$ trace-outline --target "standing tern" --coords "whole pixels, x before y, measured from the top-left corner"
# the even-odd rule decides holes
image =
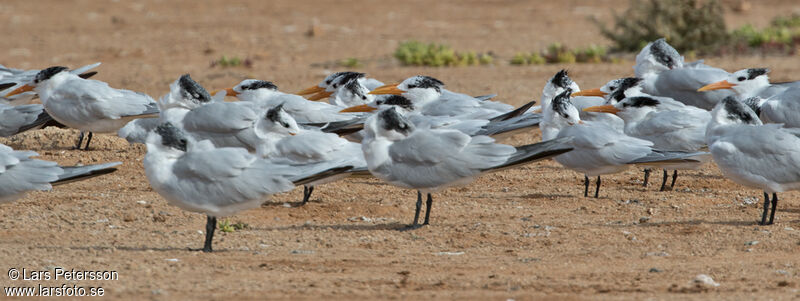
[[[0,143],[0,204],[10,202],[22,197],[29,190],[49,190],[53,186],[90,178],[110,173],[116,170],[115,166],[120,165],[122,162],[117,162],[80,166],[60,166],[54,162],[31,158],[39,155],[31,151],[17,151]]]
[[[782,123],[786,126],[795,128],[800,126],[800,90],[800,86],[796,86],[792,83],[780,84],[770,84],[768,77],[769,69],[763,68],[751,68],[737,71],[731,74],[727,79],[702,87],[698,91],[732,90],[742,99],[753,101],[757,108],[758,114],[765,123]]]
[[[352,172],[367,172],[366,163],[360,144],[351,142],[332,133],[324,133],[317,130],[308,130],[299,128],[294,118],[283,109],[282,104],[268,110],[264,116],[257,121],[255,127],[255,133],[260,139],[257,148],[257,154],[262,157],[292,164],[323,164],[327,162],[337,165],[346,165],[353,166]],[[316,186],[333,182],[348,177],[350,173],[343,173],[335,177],[324,178],[304,185],[304,195],[301,205],[305,205],[309,200]]]
[[[571,102],[569,98],[572,91],[567,89],[552,100],[550,106],[543,108],[544,119],[541,124],[542,133],[542,139],[547,140],[559,138],[573,138],[568,144],[575,150],[558,156],[553,159],[566,167],[584,174],[584,197],[588,196],[589,184],[589,176],[597,176],[595,197],[599,197],[599,190],[601,183],[600,175],[622,172],[627,169],[630,165],[659,162],[664,163],[670,162],[677,163],[698,161],[692,158],[699,153],[693,153],[662,151],[653,149],[653,142],[629,136],[601,122],[583,122],[579,116],[579,112]]]
[[[41,70],[24,70],[7,67],[0,65],[0,83],[15,83],[8,91],[0,92],[0,104],[17,105],[30,104],[33,99],[37,96],[36,93],[31,90],[27,90],[22,93],[10,96],[7,95],[9,92],[21,87],[26,83],[33,81],[35,77]],[[98,73],[96,71],[86,72],[95,68],[101,64],[100,62],[88,65],[70,71],[71,73],[76,74],[82,78],[87,79]],[[0,91],[3,91],[10,87],[1,87]]]
[[[39,95],[46,111],[55,120],[69,127],[82,130],[76,148],[80,149],[84,132],[89,132],[85,150],[88,150],[92,137],[92,132],[105,133],[116,132],[132,119],[141,118],[152,118],[158,116],[158,107],[152,98],[144,94],[122,89],[113,89],[105,82],[84,79],[70,72],[66,67],[57,66],[47,68],[39,72],[32,81],[11,92],[7,96],[19,94],[31,89]]]
[[[660,150],[672,151],[695,152],[705,147],[705,136],[706,126],[712,117],[708,111],[695,107],[685,105],[670,98],[649,96],[634,96],[625,98],[621,101],[613,105],[607,105],[585,108],[584,111],[610,113],[621,117],[625,122],[624,132],[628,135],[653,142],[653,147]],[[673,187],[677,176],[677,170],[693,170],[698,168],[707,161],[706,156],[699,156],[697,162],[688,162],[660,164],[656,162],[649,165],[664,169],[661,191],[666,190],[667,173],[668,169],[674,170],[671,187]]]
[[[362,143],[362,149],[370,172],[376,177],[396,186],[418,190],[418,195],[414,220],[410,227],[416,228],[429,224],[430,213],[432,204],[432,193],[447,187],[469,183],[482,174],[548,158],[570,151],[572,148],[561,146],[567,139],[561,139],[518,147],[494,143],[494,139],[487,136],[479,136],[471,137],[457,130],[429,129],[418,129],[393,108],[385,109],[370,117],[365,125],[365,137]],[[420,226],[418,222],[422,203],[422,194],[427,194],[427,207],[424,221]]]
[[[739,184],[764,190],[765,200],[760,225],[773,224],[778,200],[776,193],[800,189],[800,148],[800,129],[786,128],[779,124],[763,124],[749,107],[732,97],[728,97],[719,102],[712,112],[712,119],[707,128],[706,137],[710,152],[723,174],[728,178]],[[767,216],[770,205],[769,193],[773,194],[771,204],[772,209],[767,221]]]
[[[207,141],[196,142],[177,127],[169,123],[164,123],[156,128],[147,138],[147,152],[143,161],[146,174],[151,186],[171,204],[188,211],[203,213],[207,216],[206,235],[203,252],[211,252],[214,232],[217,226],[217,217],[227,216],[246,209],[256,208],[270,195],[291,190],[295,185],[299,185],[351,169],[347,166],[334,169],[329,169],[315,165],[287,165],[274,163],[261,159],[242,148],[217,148]]]

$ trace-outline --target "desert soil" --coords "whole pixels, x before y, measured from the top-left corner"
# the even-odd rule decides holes
[[[296,208],[303,189],[268,199],[262,207],[227,218],[250,226],[243,230],[217,234],[214,254],[189,251],[202,245],[205,216],[174,208],[150,188],[141,164],[146,148],[109,135],[95,137],[92,151],[70,150],[78,131],[51,128],[0,140],[17,149],[37,150],[43,158],[65,164],[123,161],[121,168],[112,175],[32,193],[15,203],[0,205],[0,281],[3,286],[71,285],[104,287],[108,299],[268,299],[537,299],[570,300],[597,299],[800,299],[800,193],[782,193],[775,225],[759,226],[761,192],[738,185],[724,178],[714,164],[681,174],[673,191],[657,192],[661,173],[654,173],[649,187],[642,187],[642,172],[636,169],[603,178],[601,198],[583,198],[583,176],[548,161],[482,177],[469,186],[449,189],[435,195],[431,225],[414,231],[397,231],[412,220],[416,193],[385,185],[376,180],[352,179],[316,188],[311,204]],[[0,5],[4,49],[0,50],[0,64],[20,68],[41,68],[53,65],[77,66],[102,61],[96,80],[161,97],[176,78],[187,72],[209,89],[227,88],[246,78],[267,79],[289,93],[314,84],[336,69],[335,61],[354,56],[366,63],[357,70],[389,83],[422,73],[443,80],[449,89],[476,95],[498,93],[497,99],[516,105],[538,98],[545,81],[562,67],[585,89],[599,86],[610,79],[632,74],[630,59],[618,64],[581,64],[518,67],[505,63],[515,52],[538,50],[555,41],[568,45],[607,44],[587,17],[609,20],[611,8],[622,11],[629,1],[407,1],[392,3],[345,1],[100,1],[3,1]],[[491,51],[500,57],[494,66],[455,68],[402,67],[390,58],[398,42],[409,39],[447,43],[458,49]],[[80,270],[113,270],[119,273],[118,281],[10,281],[5,274],[7,269],[51,270],[55,267]],[[774,80],[799,80],[799,57],[708,57],[707,63],[730,70],[752,67],[771,67]],[[747,12],[729,12],[726,22],[734,27],[748,22],[764,26],[772,17],[800,11],[796,1],[754,1]],[[222,55],[252,59],[252,68],[209,66]],[[537,142],[540,138],[538,130],[507,140],[514,145]],[[698,287],[690,283],[699,273],[711,276],[719,287]]]

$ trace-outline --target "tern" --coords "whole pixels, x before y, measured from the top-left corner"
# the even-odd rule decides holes
[[[295,94],[300,95],[308,95],[308,99],[315,101],[322,100],[328,98],[330,104],[345,107],[361,104],[363,103],[353,103],[349,100],[339,99],[336,93],[338,88],[342,85],[346,84],[352,80],[356,80],[370,91],[385,84],[372,78],[366,78],[364,73],[361,73],[349,71],[331,73],[317,85],[304,89]]]
[[[69,127],[81,130],[81,134],[75,147],[80,149],[84,132],[89,132],[85,150],[89,149],[93,132],[103,133],[116,132],[131,120],[138,118],[153,118],[158,116],[158,107],[152,98],[144,94],[122,89],[113,89],[105,82],[84,79],[70,72],[66,67],[57,66],[47,68],[39,72],[32,81],[9,93],[7,97],[32,90],[38,94],[46,111],[55,120]]]
[[[202,213],[207,216],[205,244],[202,251],[211,252],[214,232],[217,226],[217,218],[231,215],[243,210],[259,207],[265,198],[273,194],[289,191],[296,185],[301,185],[325,177],[349,170],[349,166],[331,169],[326,168],[327,164],[323,165],[292,165],[278,164],[259,158],[242,148],[217,148],[207,141],[197,142],[177,127],[168,122],[158,126],[147,137],[147,152],[143,161],[146,174],[151,187],[171,204],[185,210]]]
[[[34,129],[41,128],[54,121],[44,110],[43,106],[40,104],[33,104],[12,106],[0,104],[0,136],[7,137],[23,132]]]
[[[629,136],[601,122],[583,122],[579,116],[579,112],[571,102],[569,98],[572,91],[567,89],[552,100],[550,106],[543,108],[544,119],[541,124],[542,133],[542,139],[547,140],[559,138],[572,138],[571,143],[566,143],[575,149],[573,151],[554,157],[555,161],[568,168],[584,174],[584,197],[588,196],[589,184],[589,176],[597,176],[595,198],[599,197],[599,190],[601,183],[600,175],[622,172],[627,169],[630,165],[660,162],[661,163],[680,163],[697,161],[694,157],[703,153],[694,153],[663,151],[653,149],[653,142]]]
[[[757,106],[756,112],[765,123],[781,123],[788,127],[796,128],[800,126],[800,86],[796,86],[794,83],[774,84],[770,84],[768,76],[769,69],[763,68],[751,68],[737,71],[731,74],[727,79],[702,87],[697,91],[732,90],[741,98],[751,102]]]
[[[282,104],[268,110],[264,116],[257,121],[255,127],[255,133],[260,140],[257,149],[257,154],[263,158],[273,159],[277,162],[284,162],[292,164],[322,164],[326,162],[334,162],[338,165],[346,165],[353,166],[352,172],[368,173],[366,167],[367,165],[360,144],[351,142],[332,133],[324,133],[317,130],[300,129],[293,117],[284,110]],[[309,200],[316,186],[333,182],[348,177],[351,173],[343,173],[335,177],[324,178],[304,185],[304,195],[301,205],[305,205]]]
[[[432,201],[432,193],[447,187],[468,184],[480,175],[527,163],[545,159],[570,151],[572,148],[562,146],[567,139],[561,139],[518,147],[494,143],[494,139],[487,136],[479,136],[471,137],[457,130],[433,129],[418,129],[393,108],[385,109],[370,117],[365,125],[365,137],[362,143],[362,149],[370,172],[376,177],[396,186],[418,190],[418,195],[414,220],[409,228],[417,228],[429,224]],[[427,194],[426,211],[423,224],[418,224],[423,194]]]
[[[580,119],[586,121],[593,121],[603,123],[619,131],[623,131],[624,121],[618,117],[613,115],[590,112],[586,112],[581,109],[604,104],[608,101],[601,97],[603,94],[593,93],[593,90],[587,92],[581,91],[577,83],[569,77],[567,70],[562,69],[547,81],[543,89],[542,96],[542,103],[541,108],[543,109],[551,105],[551,101],[558,95],[569,89],[576,96],[571,98],[573,104],[578,110],[580,115]]]
[[[0,88],[1,91],[8,89],[5,93],[0,92],[0,104],[15,105],[31,104],[33,99],[37,96],[35,92],[29,90],[19,94],[11,96],[7,96],[8,93],[21,87],[26,83],[33,81],[35,77],[41,70],[24,70],[7,67],[0,65],[0,83],[14,83],[14,85],[10,87],[4,87]],[[88,65],[69,71],[82,78],[87,79],[98,73],[96,71],[86,72],[95,68],[101,64],[100,62]]]
[[[765,199],[760,225],[773,224],[778,200],[776,193],[800,189],[800,148],[800,130],[792,128],[785,128],[780,124],[763,124],[749,107],[733,97],[728,97],[719,102],[712,112],[712,119],[707,128],[706,137],[710,152],[721,171],[728,178],[739,184],[763,190]],[[771,212],[767,218],[770,201],[769,197],[772,193]]]
[[[116,170],[115,166],[120,165],[122,162],[115,162],[82,166],[60,166],[55,162],[31,158],[39,155],[31,151],[18,151],[0,143],[0,203],[7,203],[23,197],[26,192],[32,190],[49,190],[53,186],[69,183],[111,173]]]

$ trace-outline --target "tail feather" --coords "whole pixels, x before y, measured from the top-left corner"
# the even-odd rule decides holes
[[[509,112],[496,116],[490,119],[489,120],[493,122],[498,121],[502,121],[510,119],[514,117],[522,115],[524,113],[536,103],[535,99],[518,108]]]
[[[336,175],[344,173],[348,171],[354,167],[352,166],[344,166],[340,167],[337,167],[329,169],[319,173],[297,179],[292,180],[294,185],[302,185],[322,179]]]
[[[499,134],[518,130],[538,126],[542,119],[542,115],[532,113],[514,117],[514,118],[502,121],[493,121],[484,126],[476,135],[486,135],[491,136]]]
[[[703,161],[695,157],[710,154],[707,152],[692,152],[672,151],[668,151],[654,150],[646,156],[637,159],[628,163],[629,164],[636,164],[659,163],[685,163],[700,162]]]
[[[111,173],[117,170],[115,167],[123,163],[121,162],[109,162],[111,163],[96,164],[92,165],[80,166],[60,167],[64,170],[63,174],[59,175],[57,180],[51,183],[52,186],[60,185],[91,178]]]
[[[564,137],[518,147],[516,152],[510,156],[506,162],[500,165],[489,168],[483,171],[498,171],[549,158],[571,151],[574,148],[566,144],[571,141],[572,137]]]
[[[30,123],[19,128],[16,134],[30,130],[35,129],[41,128],[45,127],[48,123],[52,122],[56,122],[46,111],[42,111],[37,117],[37,119]]]
[[[487,94],[489,95],[472,96],[475,98],[479,100],[484,101],[490,100],[498,95],[496,94]]]

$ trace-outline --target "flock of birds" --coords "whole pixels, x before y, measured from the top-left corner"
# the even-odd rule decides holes
[[[142,163],[151,186],[172,205],[207,216],[204,252],[210,252],[218,217],[231,215],[246,209],[258,207],[266,197],[304,185],[304,205],[317,186],[349,177],[376,177],[392,185],[417,190],[416,211],[410,229],[429,224],[433,192],[455,185],[465,185],[481,175],[549,158],[585,176],[584,197],[589,195],[590,177],[597,177],[594,196],[598,198],[602,175],[621,172],[634,165],[645,166],[645,187],[651,169],[663,169],[661,190],[665,191],[670,169],[674,186],[678,170],[696,169],[713,158],[725,176],[742,185],[762,189],[765,197],[761,224],[773,224],[778,192],[800,189],[800,82],[770,84],[766,69],[745,69],[732,73],[697,62],[688,62],[662,38],[646,45],[636,57],[635,76],[612,80],[600,88],[582,91],[563,69],[546,82],[539,107],[532,101],[518,108],[491,100],[495,95],[475,97],[447,90],[442,82],[429,76],[413,76],[397,84],[387,85],[356,72],[337,72],[298,94],[282,93],[272,82],[248,79],[231,88],[210,93],[186,74],[170,84],[170,92],[156,101],[146,94],[109,87],[106,83],[89,79],[98,63],[73,70],[61,66],[35,70],[0,69],[0,87],[4,100],[0,107],[0,133],[3,137],[51,125],[81,130],[76,148],[89,149],[93,133],[114,133],[132,143],[145,143],[148,149]],[[55,163],[32,158],[36,152],[14,150],[0,143],[0,203],[17,199],[29,190],[49,189],[54,185],[111,173],[119,162],[83,166],[61,167]],[[543,142],[520,146],[497,143],[515,134],[539,128]],[[236,97],[240,101],[223,101],[226,96]],[[41,104],[30,104],[35,97],[41,98]],[[426,211],[420,222],[424,196]]]

